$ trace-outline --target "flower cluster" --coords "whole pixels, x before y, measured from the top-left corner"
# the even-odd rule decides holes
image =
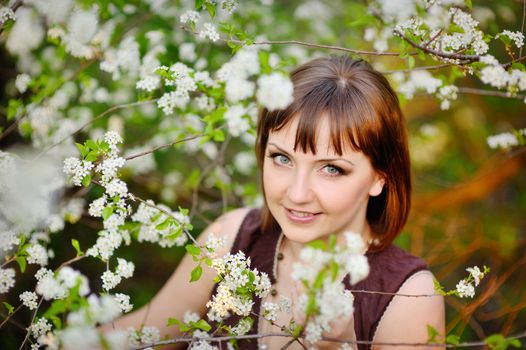
[[[121,258],[117,258],[118,262],[118,265],[115,272],[108,270],[103,273],[101,277],[103,284],[103,288],[107,291],[113,288],[120,283],[123,278],[131,278],[133,275],[135,267],[133,263]]]
[[[64,266],[55,274],[50,270],[42,267],[36,274],[35,276],[37,280],[36,293],[42,296],[45,300],[56,299],[65,299],[69,294],[70,289],[79,286],[78,292],[80,296],[86,296],[90,293],[89,284],[87,278],[79,272],[68,266]]]
[[[15,270],[12,268],[0,268],[0,294],[6,293],[14,286],[15,282]]]
[[[137,330],[132,327],[127,328],[128,336],[128,347],[138,347],[144,344],[151,344],[160,340],[160,332],[158,328],[151,326],[144,326],[140,328],[142,329]]]
[[[344,319],[352,315],[354,298],[350,292],[346,290],[342,282],[344,276],[349,275],[351,286],[366,278],[369,272],[367,258],[363,255],[365,251],[365,244],[360,235],[352,232],[345,232],[346,245],[336,245],[336,238],[332,236],[328,246],[323,242],[319,241],[312,245],[304,248],[300,254],[301,259],[305,264],[296,263],[293,267],[292,278],[297,281],[301,281],[306,291],[301,293],[298,300],[298,311],[306,315],[307,321],[305,326],[306,340],[312,343],[321,339],[321,334],[325,331],[329,332],[331,328],[330,321],[337,319]]]
[[[261,76],[258,80],[257,102],[271,111],[278,109],[285,109],[293,100],[293,85],[289,78],[279,73],[271,73],[273,74]]]
[[[139,229],[138,240],[140,242],[147,241],[145,242],[157,243],[162,247],[184,246],[188,239],[188,232],[192,227],[186,210],[174,211],[163,205],[158,205],[157,208],[153,207],[154,202],[148,199],[147,204],[141,203],[136,212],[130,217],[133,221],[141,224]]]
[[[498,62],[492,55],[486,55],[481,58],[481,62],[486,64],[486,66],[480,70],[479,76],[481,81],[486,84],[499,88],[506,88],[510,94],[514,94],[519,91],[526,91],[526,72],[516,69],[507,70],[501,65]]]
[[[514,32],[508,30],[504,30],[503,32],[496,35],[496,38],[502,37],[506,37],[510,40],[514,42],[514,43],[517,48],[521,48],[524,44],[524,34],[518,31]]]
[[[213,259],[212,266],[218,274],[219,282],[216,293],[211,300],[206,305],[209,309],[208,318],[213,321],[220,321],[229,317],[231,312],[240,316],[248,316],[252,310],[253,302],[253,296],[264,297],[270,292],[270,281],[268,275],[255,269],[250,270],[250,258],[247,258],[242,251],[235,254],[228,253],[224,257]]]
[[[442,84],[441,80],[433,77],[428,71],[410,71],[408,78],[404,82],[404,78],[403,74],[398,74],[392,77],[394,80],[399,83],[398,89],[405,97],[409,99],[413,97],[417,91],[424,91],[429,94],[435,93]]]
[[[491,136],[487,138],[487,142],[490,148],[495,149],[499,148],[504,149],[508,149],[512,147],[517,146],[524,143],[524,139],[526,138],[526,128],[524,129],[519,129],[516,133],[506,132]]]
[[[459,88],[453,85],[445,85],[440,88],[437,94],[438,98],[441,102],[440,106],[442,110],[446,110],[450,109],[451,101],[457,100]]]
[[[459,297],[463,298],[468,297],[473,298],[475,294],[475,287],[479,285],[481,280],[486,276],[489,271],[488,267],[484,266],[483,271],[481,271],[479,267],[475,266],[465,270],[469,272],[468,277],[458,282],[456,286],[456,293]]]

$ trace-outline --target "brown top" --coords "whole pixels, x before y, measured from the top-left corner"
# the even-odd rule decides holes
[[[347,289],[354,290],[354,319],[356,336],[358,341],[372,341],[375,331],[382,316],[393,297],[392,295],[365,293],[356,291],[378,291],[392,293],[397,292],[408,277],[419,271],[428,269],[424,261],[407,253],[396,246],[390,245],[380,252],[366,253],[370,268],[368,277],[351,288],[348,275],[344,282]],[[256,268],[260,271],[268,274],[271,282],[275,284],[274,268],[275,256],[277,252],[279,239],[281,233],[279,227],[263,233],[260,226],[261,221],[259,209],[252,209],[244,219],[231,249],[233,254],[241,250],[251,259],[251,268]],[[257,340],[238,340],[239,349],[258,350]],[[259,315],[261,299],[256,297],[254,301],[253,311]],[[240,317],[232,316],[224,322],[229,325],[235,325]],[[259,318],[255,318],[250,334],[257,334]],[[357,349],[362,350],[370,349],[371,345],[359,344]]]

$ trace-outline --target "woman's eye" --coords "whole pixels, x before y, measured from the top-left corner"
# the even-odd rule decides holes
[[[339,175],[344,173],[342,169],[336,166],[332,165],[326,165],[323,169],[325,173],[326,173],[329,175]]]
[[[279,155],[274,155],[273,158],[276,163],[280,165],[289,165],[290,163],[290,159],[287,157],[283,155],[277,154]]]

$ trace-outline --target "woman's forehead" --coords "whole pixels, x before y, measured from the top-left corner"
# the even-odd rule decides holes
[[[297,134],[302,131],[298,129],[300,116],[296,116],[288,123],[278,130],[271,130],[269,133],[268,143],[271,143],[290,152],[297,152],[310,153],[324,155],[342,155],[337,152],[336,142],[340,142],[341,149],[343,154],[362,153],[361,151],[354,149],[348,139],[341,134],[339,141],[332,132],[330,122],[327,116],[322,115],[318,118],[317,123],[311,130],[303,130],[303,135],[298,139]],[[308,146],[304,150],[301,142],[296,142],[305,137],[311,137],[314,144],[314,148],[312,151]],[[309,144],[309,140],[303,144]]]

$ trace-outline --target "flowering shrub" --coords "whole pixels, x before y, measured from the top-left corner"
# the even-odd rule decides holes
[[[464,173],[468,159],[457,157],[440,169],[447,150],[453,144],[472,153],[481,149],[524,150],[525,131],[522,118],[483,116],[480,107],[468,113],[463,95],[489,95],[517,103],[509,112],[524,110],[526,82],[523,29],[510,19],[518,5],[451,0],[371,0],[364,2],[305,1],[297,5],[266,0],[251,2],[201,0],[176,2],[157,0],[118,2],[63,0],[11,1],[0,6],[0,41],[16,73],[8,77],[2,100],[2,145],[24,144],[28,149],[7,148],[0,152],[0,252],[5,259],[0,268],[0,293],[4,302],[0,332],[16,317],[27,310],[20,346],[51,349],[102,346],[111,349],[141,346],[161,341],[162,334],[150,327],[99,334],[96,327],[132,310],[136,300],[120,290],[135,275],[135,262],[122,254],[122,250],[151,243],[166,249],[184,246],[197,264],[189,278],[199,280],[205,267],[217,271],[217,293],[208,301],[208,320],[220,322],[233,313],[242,319],[226,333],[233,338],[246,334],[252,325],[252,301],[269,293],[269,277],[250,268],[250,261],[240,253],[218,257],[213,254],[224,242],[212,235],[204,247],[197,246],[193,225],[203,217],[214,216],[230,205],[261,205],[262,199],[254,184],[255,158],[251,149],[255,140],[254,126],[259,108],[278,109],[291,104],[293,89],[287,73],[291,67],[331,50],[363,57],[388,76],[404,104],[425,94],[435,99],[440,110],[450,110],[454,122],[448,124],[438,121],[420,123],[411,137],[413,161],[416,169],[442,171],[447,180],[462,183],[451,172]],[[330,319],[352,314],[352,295],[344,291],[340,280],[349,273],[353,285],[369,273],[360,243],[350,234],[347,246],[313,244],[301,254],[311,264],[296,267],[294,277],[303,287],[298,309],[305,314],[305,324],[287,324],[288,335],[315,343],[330,326]],[[189,313],[185,320],[170,320],[195,338],[193,349],[214,348],[209,322]],[[476,287],[489,270],[472,267],[452,292],[436,286],[443,294],[474,298]],[[503,225],[493,228],[503,251],[510,252],[519,239],[514,226]],[[291,313],[290,299],[262,305],[262,317],[273,323],[279,312]],[[79,260],[95,261],[104,268],[101,273],[75,267]],[[511,340],[496,336],[485,339],[492,346],[515,345]],[[521,166],[518,159],[502,171],[509,176]],[[90,241],[75,228],[90,227],[94,234]],[[515,213],[523,201],[519,197],[507,212]],[[475,118],[480,118],[482,127],[475,128]],[[490,150],[477,158],[489,159]],[[456,128],[462,137],[451,137]]]

